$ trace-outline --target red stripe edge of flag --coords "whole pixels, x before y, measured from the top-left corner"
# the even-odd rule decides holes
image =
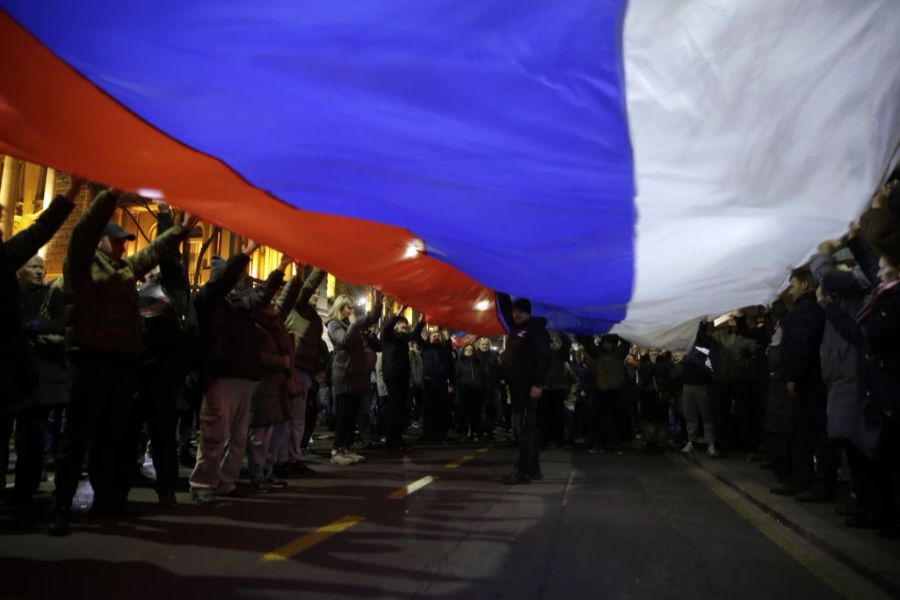
[[[275,248],[303,262],[318,266],[349,282],[371,284],[428,315],[430,321],[482,335],[497,335],[504,332],[493,309],[476,310],[478,301],[493,300],[493,292],[446,263],[424,255],[409,259],[403,257],[415,237],[405,229],[358,219],[315,213],[294,208],[249,184],[223,162],[184,145],[138,118],[63,62],[0,9],[0,54],[8,67],[0,70],[0,151],[132,191],[144,188],[160,189],[170,203],[215,224]]]

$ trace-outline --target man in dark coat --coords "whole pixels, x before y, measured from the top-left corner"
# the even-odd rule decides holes
[[[501,359],[501,368],[504,378],[509,385],[512,402],[520,422],[519,437],[520,452],[518,461],[512,473],[503,479],[504,483],[513,484],[530,483],[532,479],[542,479],[543,475],[540,468],[539,453],[540,448],[536,420],[537,403],[542,397],[550,362],[550,339],[544,318],[531,317],[531,302],[522,297],[513,302],[507,294],[497,293],[497,302],[508,329],[506,348]]]
[[[820,366],[820,348],[825,327],[825,312],[816,300],[817,282],[808,268],[800,268],[791,273],[789,293],[796,304],[783,322],[782,355],[782,370],[789,394],[794,398],[796,410],[794,457],[794,482],[774,488],[773,493],[785,495],[796,495],[798,500],[812,502],[828,501],[834,498],[837,472],[836,452],[827,438],[826,393]]]
[[[408,320],[402,314],[406,307],[401,307],[398,313],[391,315],[383,324],[381,334],[383,377],[387,390],[386,448],[396,449],[405,447],[402,437],[403,430],[407,421],[409,412],[407,405],[410,371],[409,343],[415,341],[421,342],[421,335],[425,325],[425,317],[420,318],[415,328],[410,333]]]

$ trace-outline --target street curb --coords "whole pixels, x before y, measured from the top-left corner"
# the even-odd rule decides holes
[[[845,552],[822,539],[814,533],[800,525],[782,512],[772,507],[720,473],[708,468],[704,462],[691,455],[681,455],[696,466],[739,494],[745,499],[779,523],[803,538],[812,545],[832,558],[842,563],[857,574],[893,597],[900,598],[900,587],[877,572],[870,569]]]

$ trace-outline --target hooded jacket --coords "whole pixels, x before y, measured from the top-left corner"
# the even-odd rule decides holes
[[[550,359],[550,339],[546,326],[546,320],[538,317],[531,317],[520,325],[514,322],[512,312],[512,301],[507,294],[497,293],[498,306],[505,320],[508,330],[506,348],[501,357],[501,371],[505,380],[511,385],[523,385],[544,387],[547,381]]]
[[[400,318],[399,314],[389,317],[383,324],[381,333],[382,355],[382,366],[383,378],[385,382],[395,382],[404,386],[408,385],[410,376],[409,343],[413,341],[421,341],[421,334],[425,325],[424,318],[419,320],[415,328],[410,332],[402,333],[395,331],[394,327]]]

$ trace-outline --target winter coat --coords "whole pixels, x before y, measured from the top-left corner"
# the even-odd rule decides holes
[[[458,388],[472,388],[483,391],[485,382],[484,369],[479,359],[475,356],[470,356],[460,355],[456,361],[456,384]]]
[[[57,197],[32,225],[4,241],[0,235],[0,381],[4,382],[4,392],[0,401],[0,410],[14,402],[18,402],[22,396],[33,392],[38,380],[38,369],[34,362],[26,331],[22,327],[23,319],[19,304],[19,292],[16,272],[22,267],[49,241],[75,207],[63,197]]]
[[[394,328],[401,315],[397,314],[386,319],[382,327],[381,333],[383,378],[387,382],[396,382],[405,386],[408,385],[410,374],[409,351],[409,343],[413,341],[421,341],[421,335],[426,322],[421,318],[413,330],[405,333],[398,333]]]
[[[786,381],[808,383],[814,385],[821,380],[820,355],[819,351],[825,326],[825,313],[817,302],[814,292],[808,292],[796,300],[793,310],[786,315],[783,326],[781,369]]]
[[[296,365],[298,369],[311,375],[321,371],[320,343],[324,329],[322,320],[315,307],[309,303],[311,297],[326,276],[326,272],[319,269],[313,269],[302,284],[299,277],[292,277],[281,293],[276,303],[277,310],[282,317],[289,332],[293,334],[295,342]]]
[[[756,342],[740,335],[735,331],[724,329],[718,329],[711,332],[710,337],[714,342],[713,350],[715,361],[712,377],[714,382],[726,384],[748,382],[751,378],[754,356],[757,346]]]
[[[498,355],[495,351],[491,350],[484,351],[476,350],[476,355],[479,361],[482,365],[485,379],[485,390],[494,390],[498,387],[500,379],[500,364]]]
[[[826,310],[829,322],[833,323],[837,331],[851,343],[862,345],[865,353],[866,366],[865,377],[867,401],[871,406],[865,406],[864,411],[888,411],[895,413],[900,410],[900,281],[878,286],[858,314],[859,321],[837,304],[830,304]]]
[[[410,387],[417,387],[422,386],[424,379],[422,355],[420,351],[409,350],[410,374],[409,383]]]
[[[281,320],[279,316],[261,313],[256,316],[256,328],[262,371],[262,376],[254,391],[252,403],[253,409],[251,427],[263,427],[277,424],[292,420],[291,404],[286,385],[292,368],[285,366],[285,358],[290,360],[290,364],[294,364],[294,342]]]
[[[358,319],[355,323],[351,324],[347,321],[336,319],[330,320],[327,325],[327,332],[334,348],[332,358],[332,387],[335,395],[348,394],[360,394],[365,393],[370,389],[371,381],[370,377],[374,366],[375,353],[369,348],[363,335],[363,331],[376,322],[378,317],[373,313],[369,313],[366,317]]]
[[[820,363],[823,380],[827,389],[827,429],[829,438],[847,440],[853,439],[858,427],[864,401],[864,384],[862,380],[864,355],[860,345],[851,343],[838,332],[833,323],[826,319],[820,350]],[[811,262],[811,271],[825,293],[840,296],[840,305],[852,314],[856,314],[861,306],[868,290],[868,282],[861,272],[842,271],[835,269],[830,255],[820,253],[814,256]]]
[[[241,252],[227,260],[223,267],[214,269],[210,279],[194,296],[193,303],[199,325],[198,353],[203,359],[202,370],[206,379],[233,378],[257,381],[262,377],[261,353],[254,314],[257,310],[269,304],[283,281],[284,273],[279,270],[273,271],[262,286],[248,290],[233,290],[250,261],[250,257]]]
[[[567,335],[562,333],[554,332],[551,336],[551,346],[550,359],[545,389],[552,390],[565,390],[570,388],[569,379],[566,372],[566,365],[569,361],[570,357],[571,341]],[[558,339],[560,344],[558,348],[554,349],[553,337]]]
[[[782,358],[781,331],[777,331],[772,340],[767,350],[767,359],[769,367],[768,393],[766,406],[765,431],[769,433],[788,434],[794,432],[794,400],[788,393],[784,376],[781,370]]]
[[[593,359],[594,375],[594,384],[596,389],[604,391],[620,390],[625,387],[627,374],[624,362],[632,345],[616,336],[616,346],[610,351],[604,351],[602,341],[599,345],[592,336],[579,336],[578,340],[582,345],[589,356]]]
[[[108,353],[127,358],[137,358],[141,349],[142,335],[138,293],[134,282],[155,267],[166,253],[174,253],[188,232],[180,226],[173,226],[144,249],[121,260],[115,260],[97,249],[103,230],[116,210],[117,196],[107,191],[98,194],[81,216],[73,231],[63,266],[63,287],[66,321],[66,338],[69,350]]]
[[[546,320],[538,317],[531,317],[520,325],[514,322],[512,314],[512,301],[507,294],[497,293],[498,304],[508,327],[508,333],[505,350],[501,358],[501,371],[506,382],[511,385],[524,385],[544,387],[547,383],[551,352],[549,335],[546,326]]]
[[[443,341],[435,343],[426,341],[422,343],[423,379],[452,385],[455,380],[455,370],[453,364],[453,357],[451,347],[449,343]]]

